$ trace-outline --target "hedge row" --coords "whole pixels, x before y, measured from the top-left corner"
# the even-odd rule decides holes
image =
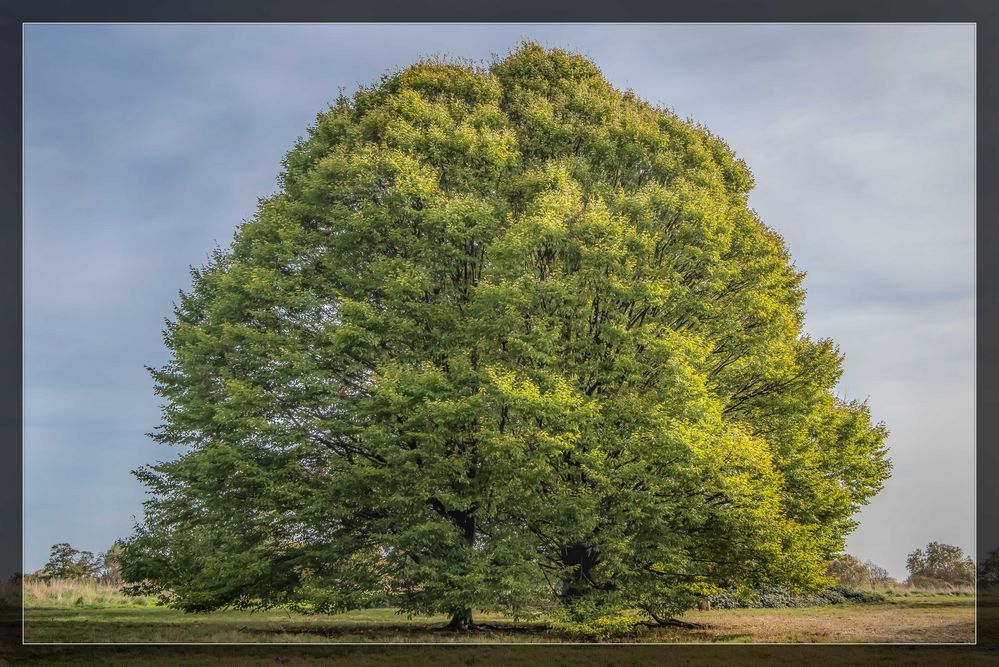
[[[856,590],[837,585],[824,590],[817,594],[804,596],[794,595],[784,588],[766,586],[746,591],[725,590],[708,598],[713,608],[723,609],[742,608],[781,608],[819,606],[849,603],[868,603],[885,601],[886,597],[882,593]]]

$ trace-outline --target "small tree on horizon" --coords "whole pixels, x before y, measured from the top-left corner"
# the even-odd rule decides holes
[[[948,584],[973,584],[975,580],[975,565],[973,559],[965,554],[960,547],[936,542],[930,542],[925,549],[916,549],[907,556],[907,567],[910,583],[918,583],[922,581],[935,582],[944,582]]]
[[[108,550],[99,555],[98,559],[99,567],[96,573],[97,579],[103,582],[113,584],[118,584],[122,583],[122,570],[125,547],[125,541],[121,539],[116,539]]]
[[[91,552],[77,550],[67,543],[60,543],[52,546],[49,559],[41,571],[43,577],[50,578],[92,578],[97,574],[100,568],[100,560]]]
[[[870,560],[862,562],[855,556],[848,554],[843,554],[833,559],[828,565],[827,572],[839,585],[852,588],[860,586],[874,585],[894,581],[887,570]]]
[[[870,560],[865,562],[865,566],[868,572],[869,581],[872,585],[890,583],[897,583],[887,569],[877,564]]]
[[[849,554],[844,554],[832,560],[827,567],[827,573],[840,585],[851,587],[868,582],[868,572],[865,566],[855,557]]]

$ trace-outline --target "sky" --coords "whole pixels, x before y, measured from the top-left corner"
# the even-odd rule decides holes
[[[806,331],[836,341],[846,358],[838,395],[868,401],[874,418],[887,424],[894,475],[861,513],[846,550],[903,578],[906,554],[935,540],[974,552],[975,282],[975,34],[973,24],[830,24],[156,25],[32,25],[24,27],[24,569],[31,572],[45,564],[51,545],[66,541],[81,550],[103,551],[141,520],[145,491],[129,471],[178,454],[146,436],[160,423],[160,405],[145,367],[167,362],[161,331],[180,290],[190,287],[189,267],[202,265],[215,245],[228,246],[237,225],[254,215],[258,198],[275,193],[282,157],[336,96],[431,54],[483,61],[507,52],[525,38],[579,52],[593,59],[613,85],[704,124],[746,161],[756,178],[750,204],[786,241],[798,268],[807,272]]]

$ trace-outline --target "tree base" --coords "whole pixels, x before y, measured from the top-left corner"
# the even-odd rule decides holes
[[[701,629],[707,626],[702,624],[683,621],[678,619],[668,618],[669,619],[657,620],[657,624],[660,626],[668,626],[679,627],[687,629]]]
[[[443,629],[447,631],[462,632],[469,632],[478,629],[473,620],[471,610],[453,614],[451,621]]]
[[[652,613],[647,611],[655,623],[645,623],[649,627],[679,627],[687,629],[702,629],[707,627],[703,624],[688,622],[673,618],[667,618],[663,619]]]

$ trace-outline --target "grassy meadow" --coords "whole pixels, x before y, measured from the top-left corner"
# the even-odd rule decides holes
[[[473,633],[456,633],[443,630],[447,617],[412,617],[390,609],[366,609],[333,616],[303,615],[283,610],[256,611],[223,611],[206,614],[189,614],[158,605],[153,598],[125,597],[116,587],[91,581],[26,581],[24,588],[24,642],[29,643],[67,642],[74,643],[380,643],[555,643],[572,641],[550,630],[544,620],[516,620],[496,614],[476,614],[476,622],[483,627]],[[720,643],[964,643],[975,642],[975,599],[971,590],[906,590],[900,586],[887,594],[884,602],[773,609],[719,609],[687,612],[681,619],[702,625],[699,629],[667,628],[646,628],[612,642]]]

